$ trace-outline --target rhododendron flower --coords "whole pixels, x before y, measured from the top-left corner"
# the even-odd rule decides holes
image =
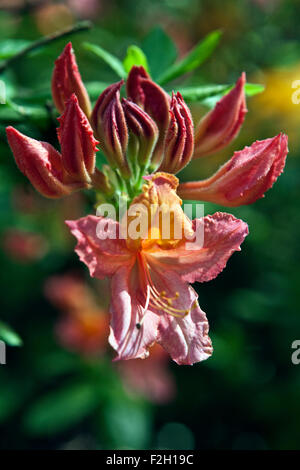
[[[222,270],[232,253],[238,249],[248,232],[247,224],[228,214],[218,213],[191,221],[183,212],[180,198],[214,202],[228,207],[249,204],[264,196],[283,171],[288,150],[287,137],[283,134],[262,141],[258,141],[238,152],[211,177],[206,180],[180,183],[175,176],[193,159],[209,155],[225,147],[238,135],[246,113],[245,86],[246,78],[244,72],[229,92],[195,126],[188,106],[179,92],[170,95],[154,81],[142,66],[132,66],[126,81],[126,97],[120,98],[124,80],[110,85],[100,94],[92,111],[89,98],[78,69],[70,42],[56,61],[52,78],[53,101],[60,113],[58,135],[61,152],[45,142],[40,142],[24,135],[12,127],[7,127],[7,137],[18,167],[28,178],[36,189],[46,197],[59,198],[81,189],[95,189],[97,203],[105,202],[98,213],[104,214],[112,206],[111,218],[89,216],[67,223],[78,242],[76,251],[95,278],[111,277],[111,325],[109,342],[117,352],[117,359],[146,358],[152,344],[160,344],[178,364],[192,364],[207,358],[212,352],[205,313],[199,307],[196,293],[189,283],[213,280]],[[101,171],[96,166],[96,145],[99,145],[108,163],[103,165]],[[169,231],[166,236],[163,225],[163,220],[169,220]],[[130,207],[122,217],[123,203]]]
[[[118,236],[114,239],[102,239],[97,237],[97,225],[102,218],[90,216],[74,221],[66,221],[78,243],[76,250],[81,260],[89,267],[91,276],[100,278],[111,277],[111,331],[109,341],[118,354],[116,359],[147,358],[149,347],[156,342],[162,345],[178,364],[191,364],[208,358],[212,352],[211,342],[208,336],[208,324],[205,314],[198,305],[197,295],[189,283],[197,281],[203,282],[215,278],[224,268],[228,259],[234,251],[239,250],[241,244],[248,232],[248,228],[245,223],[228,214],[216,213],[215,215],[204,217],[201,222],[204,228],[204,243],[191,250],[187,249],[187,239],[162,239],[160,222],[154,227],[151,238],[123,239]],[[189,221],[180,208],[181,202],[176,193],[178,181],[175,176],[161,173],[149,177],[142,194],[134,202],[143,203],[147,208],[152,204],[177,205],[174,215],[183,226],[189,224],[190,233],[197,229],[197,220]],[[119,236],[122,222],[110,221],[110,225],[117,229]]]

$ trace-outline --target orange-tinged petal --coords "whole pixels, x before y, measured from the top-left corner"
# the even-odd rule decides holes
[[[207,216],[202,219],[195,219],[193,222],[194,231],[201,231],[201,236],[193,242],[189,241],[179,245],[172,250],[165,250],[157,248],[155,251],[144,253],[148,264],[156,266],[156,269],[175,272],[185,281],[192,283],[196,281],[201,282],[205,282],[215,278],[225,267],[228,260],[233,253],[240,250],[240,246],[244,239],[248,233],[248,227],[246,223],[229,214],[218,212],[211,216]],[[186,244],[191,242],[192,246]]]
[[[78,241],[75,250],[81,261],[85,263],[88,267],[92,277],[96,277],[102,279],[107,276],[110,277],[123,265],[131,265],[134,260],[133,254],[127,249],[125,240],[119,237],[119,224],[111,219],[107,219],[90,215],[74,221],[66,221],[67,226]],[[99,236],[99,222],[106,221],[114,235],[115,232],[115,237],[102,239]]]

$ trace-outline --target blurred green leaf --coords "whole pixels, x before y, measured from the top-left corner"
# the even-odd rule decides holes
[[[31,41],[20,39],[8,39],[4,40],[0,40],[0,59],[7,59],[19,52],[26,47],[31,43]]]
[[[38,119],[38,120],[47,118],[48,114],[46,109],[47,108],[36,105],[30,105],[26,103],[22,104],[17,104],[17,103],[10,100],[7,100],[7,101],[6,105],[10,108],[18,113],[25,118],[29,117],[33,119]]]
[[[208,59],[213,52],[219,42],[221,35],[221,31],[217,30],[209,34],[201,41],[197,44],[195,48],[180,61],[171,66],[166,72],[162,74],[158,80],[158,82],[162,85],[182,75],[195,69],[201,65],[206,59]]]
[[[206,98],[199,100],[201,103],[210,108],[213,108],[220,99],[232,89],[234,85],[230,85],[232,86],[227,86],[227,87],[223,92],[217,93]],[[246,83],[245,88],[245,93],[247,97],[251,97],[265,90],[263,85]]]
[[[142,48],[147,58],[151,74],[155,80],[158,76],[162,75],[162,71],[166,70],[176,60],[177,54],[177,50],[171,38],[165,33],[163,29],[159,27],[156,27],[150,31],[150,32],[145,38],[142,44]]]
[[[134,45],[130,45],[127,50],[127,53],[123,61],[123,65],[126,72],[129,73],[129,72],[133,66],[143,66],[148,73],[149,69],[147,59],[143,51],[138,47]]]
[[[116,448],[143,449],[147,447],[150,435],[151,423],[149,414],[147,409],[135,402],[119,400],[120,401],[114,401],[104,409],[104,419],[106,428],[111,441]]]
[[[224,91],[228,90],[228,85],[204,85],[204,86],[180,88],[178,90],[186,101],[200,101],[209,97],[222,94],[222,91],[224,94]]]
[[[86,86],[86,88],[91,99],[92,100],[96,100],[99,96],[109,85],[109,83],[100,82],[96,81],[92,81],[94,82],[89,82],[85,84]]]
[[[2,322],[0,322],[0,339],[1,339],[6,343],[11,346],[20,346],[23,344],[21,339],[16,332],[15,332],[6,324]]]
[[[235,86],[231,85],[223,84],[225,85],[207,85],[195,87],[190,87],[182,88],[178,90],[186,101],[202,101],[214,97],[215,102],[222,98],[226,94]],[[260,84],[247,83],[245,86],[245,90],[246,96],[250,97],[255,95],[264,91],[264,86]]]
[[[63,431],[76,424],[93,412],[99,403],[97,392],[92,385],[85,383],[73,383],[60,390],[56,390],[43,397],[29,408],[24,418],[24,426],[30,434],[40,436],[50,436]]]
[[[261,93],[264,91],[265,87],[264,85],[260,84],[247,83],[245,86],[246,97],[247,96],[253,96],[257,94]]]
[[[86,42],[83,45],[84,48],[99,57],[111,67],[120,78],[126,78],[127,74],[121,61],[115,56],[105,50],[99,46]]]

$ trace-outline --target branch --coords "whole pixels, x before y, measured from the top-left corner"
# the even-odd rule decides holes
[[[73,26],[67,28],[63,30],[55,32],[36,41],[25,47],[17,53],[0,64],[0,73],[1,73],[12,64],[20,59],[32,51],[44,46],[64,37],[83,31],[90,29],[92,27],[92,23],[88,21],[82,21]]]

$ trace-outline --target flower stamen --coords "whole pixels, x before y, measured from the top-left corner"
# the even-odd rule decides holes
[[[149,269],[147,263],[143,263],[145,278],[148,287],[147,292],[147,299],[145,309],[144,308],[145,313],[141,321],[137,324],[137,328],[140,328],[142,322],[145,316],[148,306],[149,305],[157,309],[163,309],[165,313],[167,313],[175,317],[179,318],[183,318],[191,312],[191,308],[187,309],[180,309],[173,306],[173,301],[178,299],[180,296],[180,292],[175,292],[174,297],[168,297],[165,290],[159,292],[155,286],[151,277]]]

